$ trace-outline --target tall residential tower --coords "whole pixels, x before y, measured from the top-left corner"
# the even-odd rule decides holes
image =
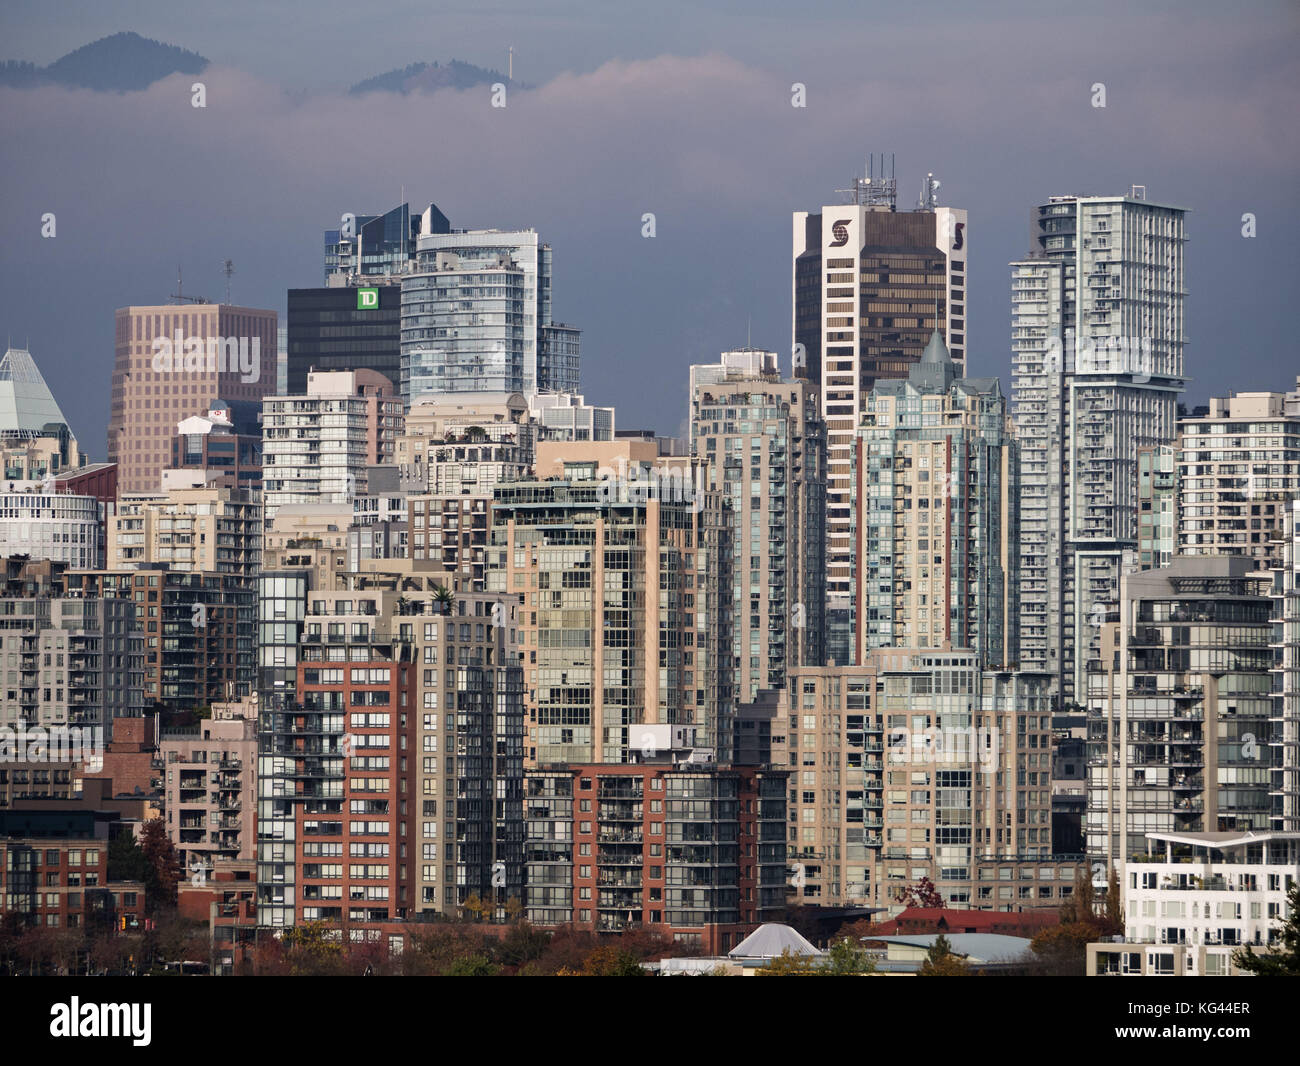
[[[1184,209],[1146,201],[1144,188],[1135,186],[1129,196],[1057,196],[1033,209],[1031,255],[1012,264],[1013,415],[1021,449],[1021,668],[1056,674],[1063,704],[1083,701],[1085,662],[1095,656],[1101,622],[1118,601],[1120,574],[1127,565],[1138,566],[1139,450],[1172,444],[1184,363]]]

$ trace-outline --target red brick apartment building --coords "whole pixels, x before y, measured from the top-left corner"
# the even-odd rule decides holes
[[[42,809],[0,810],[0,913],[17,914],[25,925],[52,928],[77,928],[140,929],[145,903],[143,883],[132,881],[108,882],[109,825],[118,817],[115,813],[83,809],[62,808],[56,802],[47,802]]]
[[[574,925],[612,934],[638,928],[656,931],[711,953],[725,953],[759,925],[778,918],[785,907],[785,773],[759,769],[665,762],[661,763],[560,766],[528,771],[525,803],[528,919],[538,926]]]
[[[388,658],[345,661],[303,661],[298,666],[298,688],[305,708],[344,720],[342,782],[317,776],[313,766],[326,760],[321,737],[306,731],[317,727],[308,713],[294,720],[304,731],[293,739],[293,755],[303,770],[294,787],[306,800],[296,806],[300,890],[296,922],[377,923],[406,918],[411,889],[404,875],[410,863],[398,861],[401,849],[399,800],[406,801],[403,768],[410,742],[409,717],[401,709],[413,704],[414,667]]]

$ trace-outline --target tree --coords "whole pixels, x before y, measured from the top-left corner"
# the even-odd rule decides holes
[[[1300,881],[1294,881],[1287,893],[1288,916],[1281,926],[1278,938],[1281,944],[1281,950],[1272,950],[1257,956],[1249,945],[1233,954],[1233,964],[1242,970],[1260,976],[1300,976]]]
[[[175,849],[167,834],[165,826],[161,819],[154,819],[145,823],[140,833],[140,848],[146,863],[144,880],[146,913],[151,914],[163,907],[175,907],[177,900],[177,889],[182,873]]]
[[[932,944],[919,972],[919,976],[968,976],[972,973],[965,960],[953,953],[950,941],[941,933]]]
[[[340,971],[343,952],[341,941],[327,936],[327,923],[316,921],[284,929],[282,939],[291,972],[296,975],[321,975]]]
[[[108,850],[108,881],[131,880],[145,882],[149,863],[140,846],[129,829],[124,829],[111,837]]]
[[[566,926],[555,930],[542,954],[522,967],[519,974],[529,976],[545,976],[558,975],[561,970],[569,970],[576,974],[581,968],[585,959],[599,944],[598,938],[589,930]]]
[[[636,954],[616,945],[608,944],[600,947],[587,956],[580,971],[583,976],[646,976],[646,972],[641,966]]]
[[[767,967],[757,970],[757,976],[786,976],[819,975],[819,970],[812,956],[794,954],[787,946],[780,956],[771,960]]]
[[[1100,939],[1103,934],[1095,922],[1077,922],[1071,921],[1047,928],[1035,935],[1031,942],[1029,956],[1024,960],[1030,972],[1036,975],[1081,976],[1085,974],[1087,945]]]
[[[518,922],[511,925],[506,935],[499,943],[496,958],[506,966],[519,967],[541,958],[550,942],[549,934],[532,926],[526,922]]]
[[[489,921],[493,914],[494,907],[491,901],[482,899],[477,893],[472,893],[461,907],[467,916],[482,921]]]
[[[830,947],[826,961],[821,968],[827,975],[846,975],[875,973],[876,967],[868,952],[853,941],[843,938]]]
[[[945,903],[943,898],[929,878],[923,877],[914,888],[905,886],[899,889],[897,896],[898,901],[909,907],[928,908],[943,908]]]
[[[502,968],[493,962],[484,954],[475,954],[456,959],[445,973],[445,976],[459,977],[464,976],[496,976],[500,974]]]
[[[438,583],[433,590],[432,599],[438,613],[445,615],[450,614],[455,602],[455,596],[451,589]]]
[[[144,935],[142,943],[142,955],[152,966],[161,963],[208,962],[210,945],[205,922],[181,916],[175,909],[155,911],[153,927]]]
[[[1071,898],[1061,905],[1060,914],[1062,924],[1090,923],[1094,919],[1093,897],[1094,893],[1088,866],[1084,864],[1077,868]]]
[[[881,928],[869,918],[862,918],[840,926],[835,935],[840,939],[846,938],[856,944],[865,939],[881,935]]]
[[[1102,931],[1103,935],[1110,936],[1122,935],[1124,931],[1124,919],[1120,885],[1117,870],[1112,863],[1108,876],[1105,903],[1105,916]]]

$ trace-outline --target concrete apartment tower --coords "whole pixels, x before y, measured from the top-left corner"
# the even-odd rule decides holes
[[[864,663],[871,648],[952,646],[975,649],[983,666],[1011,666],[1017,659],[1019,613],[1017,579],[1018,454],[998,379],[960,377],[937,328],[920,362],[913,366],[906,380],[879,381],[869,395],[858,438],[855,503],[857,515],[856,661]]]
[[[1211,399],[1207,415],[1180,419],[1177,459],[1179,497],[1177,539],[1179,553],[1247,555],[1263,570],[1280,565],[1289,501],[1300,495],[1300,403],[1288,414],[1286,393],[1256,392]]]
[[[1274,666],[1269,581],[1253,572],[1249,559],[1231,556],[1176,556],[1167,567],[1124,575],[1117,619],[1104,625],[1098,655],[1088,672],[1088,804],[1084,824],[1087,852],[1094,862],[1124,861],[1146,852],[1148,833],[1243,833],[1270,830],[1272,749],[1275,745],[1271,670]]]
[[[1083,701],[1085,662],[1095,656],[1101,621],[1117,602],[1120,574],[1127,565],[1138,566],[1139,450],[1172,444],[1184,363],[1184,209],[1146,201],[1144,188],[1135,186],[1129,196],[1057,196],[1033,209],[1030,256],[1012,264],[1012,412],[1021,449],[1021,668],[1057,674],[1062,704]]]
[[[720,492],[730,506],[733,535],[730,587],[726,590],[732,621],[732,648],[737,701],[753,701],[761,689],[782,689],[792,667],[820,664],[824,661],[825,503],[825,429],[819,413],[816,392],[807,381],[782,382],[776,353],[747,349],[722,353],[720,364],[692,367],[691,434],[693,453],[705,463],[707,489]]]
[[[108,461],[118,463],[118,485],[122,492],[153,492],[159,490],[161,471],[171,465],[171,439],[180,420],[205,413],[214,395],[234,401],[256,401],[275,392],[278,345],[277,314],[273,311],[209,303],[174,304],[154,306],[129,306],[115,311],[115,353],[107,447]]]
[[[733,722],[709,693],[701,650],[714,631],[705,610],[708,582],[718,573],[701,544],[705,513],[694,492],[694,459],[662,455],[659,441],[625,439],[612,442],[544,442],[538,446],[535,476],[494,488],[486,585],[505,605],[518,605],[526,711],[525,764],[528,768],[555,763],[629,762],[645,748],[645,727],[657,725],[693,727],[699,747],[728,751]]]
[[[577,392],[579,388],[580,330],[552,321],[551,296],[552,252],[534,230],[508,231],[476,230],[423,234],[417,240],[417,262],[402,279],[400,335],[400,394],[407,407],[425,395],[460,392],[519,392],[530,396],[540,391]]]
[[[310,372],[305,395],[267,398],[263,405],[263,495],[265,529],[270,529],[278,508],[290,504],[343,503],[366,491],[366,467],[394,461],[395,443],[402,430],[401,405],[388,379],[372,370]]]
[[[936,182],[927,177],[920,204],[915,211],[897,211],[895,181],[880,176],[855,179],[844,204],[823,207],[820,213],[794,212],[792,269],[794,374],[817,388],[828,437],[827,564],[828,655],[838,662],[851,662],[854,606],[853,457],[855,433],[875,381],[903,378],[921,357],[936,327],[944,335],[959,376],[966,371],[966,263],[969,251],[965,211],[935,205]]]

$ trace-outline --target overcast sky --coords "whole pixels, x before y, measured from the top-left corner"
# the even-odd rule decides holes
[[[583,328],[583,387],[590,400],[618,405],[619,425],[679,432],[686,405],[686,367],[746,341],[776,349],[790,368],[790,213],[833,203],[871,151],[896,154],[900,207],[912,207],[927,170],[941,179],[940,202],[970,211],[970,372],[1009,377],[1009,261],[1026,254],[1030,207],[1053,193],[1117,194],[1143,183],[1151,200],[1188,207],[1188,402],[1233,390],[1293,388],[1300,366],[1293,330],[1296,284],[1300,7],[1288,2],[897,3],[724,0],[702,4],[413,2],[176,4],[175,0],[7,2],[0,16],[0,57],[45,64],[90,41],[125,29],[206,55],[207,108],[190,107],[190,76],[175,76],[139,93],[0,89],[0,153],[6,198],[0,220],[0,330],[33,351],[84,448],[104,457],[115,307],[166,301],[182,263],[188,292],[222,298],[221,261],[234,259],[233,302],[284,311],[286,289],[321,284],[321,233],[345,211],[383,212],[405,195],[414,207],[434,200],[458,228],[535,226],[555,250],[554,315]],[[501,69],[513,44],[516,78],[534,86],[493,110],[487,89],[419,96],[344,96],[350,83],[412,62],[457,59]],[[791,83],[807,84],[807,108],[791,108]],[[40,238],[43,213],[57,214],[57,238]],[[641,238],[642,213],[656,213],[657,237]],[[1244,213],[1256,215],[1257,237],[1241,237]],[[1095,82],[1106,85],[1106,108],[1091,106]]]

